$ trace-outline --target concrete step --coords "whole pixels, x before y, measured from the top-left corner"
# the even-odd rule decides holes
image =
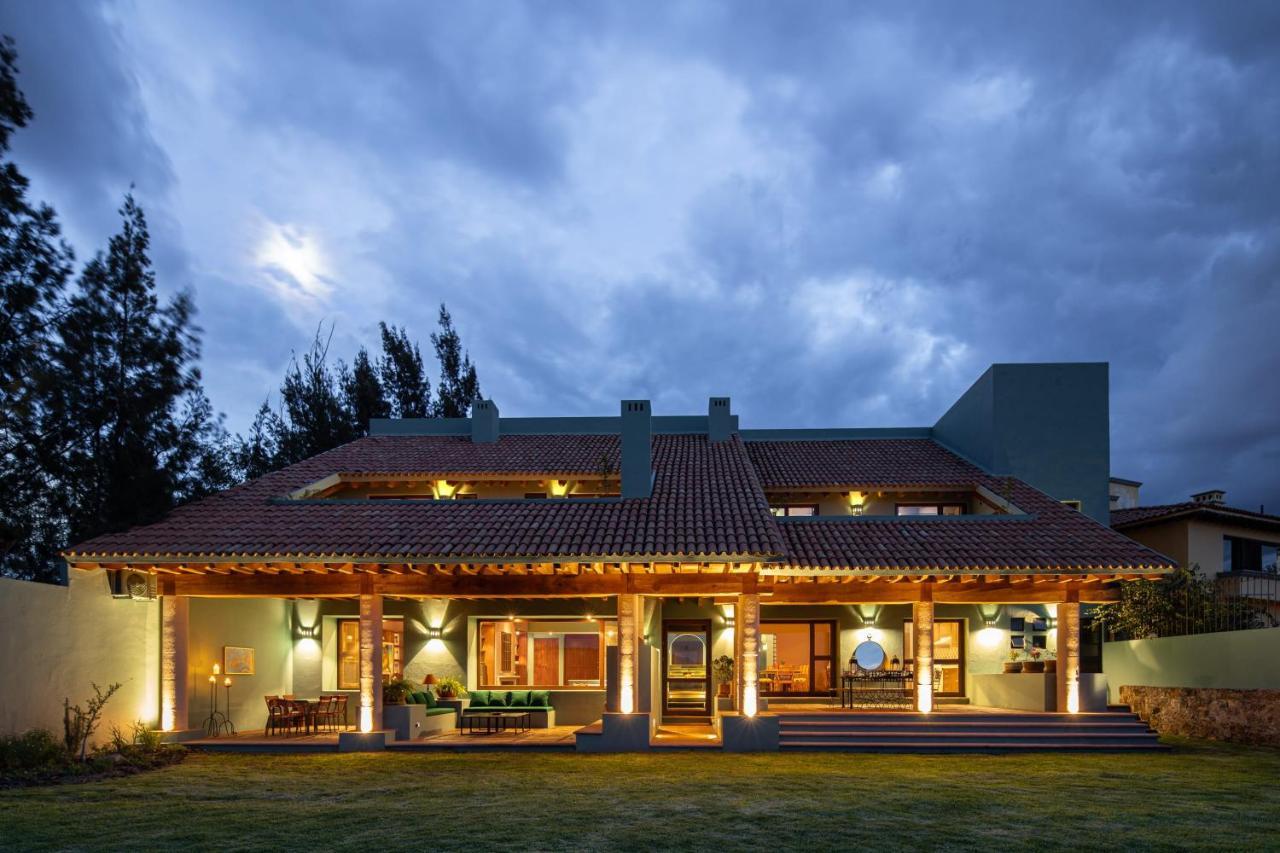
[[[828,712],[824,713],[786,713],[778,715],[782,726],[822,721],[871,723],[878,722],[897,724],[922,724],[933,725],[956,724],[1027,725],[1051,723],[1069,723],[1073,724],[1139,722],[1137,715],[1121,713],[1068,714],[1048,713],[1024,713],[1003,715],[975,713],[922,714],[913,712],[849,713]]]
[[[1139,744],[1119,743],[1098,743],[1078,744],[1036,740],[1018,741],[992,740],[946,740],[901,742],[871,741],[852,743],[843,740],[797,742],[785,739],[780,742],[781,749],[788,751],[829,751],[872,753],[880,752],[889,753],[945,754],[950,753],[995,753],[1049,751],[1059,752],[1162,751],[1168,748],[1154,739]]]
[[[872,731],[834,733],[819,731],[788,731],[780,738],[785,743],[838,742],[852,744],[869,743],[991,742],[1021,743],[1037,742],[1080,745],[1099,744],[1124,744],[1137,745],[1156,741],[1156,736],[1150,732],[1108,733],[1083,734],[1067,732],[992,733],[972,734],[949,732],[894,732]]]
[[[1099,732],[1118,731],[1149,731],[1149,727],[1140,721],[1132,720],[1109,722],[1068,722],[1046,721],[1019,723],[1007,722],[940,722],[910,721],[900,722],[844,720],[805,720],[782,722],[779,727],[785,732],[802,729],[836,732],[857,730],[868,731],[947,731],[981,733],[986,732],[1023,732],[1046,731]]]

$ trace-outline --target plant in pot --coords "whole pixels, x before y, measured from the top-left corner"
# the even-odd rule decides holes
[[[718,697],[728,697],[734,677],[734,661],[729,655],[723,655],[713,661],[712,672],[718,686]]]
[[[1004,661],[1003,670],[1006,673],[1020,673],[1022,670],[1022,664],[1020,658],[1020,649],[1012,648],[1009,653],[1008,660]]]
[[[406,703],[409,693],[414,689],[414,685],[406,679],[401,677],[389,679],[383,683],[383,703],[389,705],[401,705]]]
[[[438,678],[435,686],[439,697],[445,699],[460,698],[466,696],[467,692],[461,681],[455,677],[448,676],[446,677]]]
[[[1022,671],[1025,673],[1043,673],[1045,670],[1045,663],[1041,658],[1044,651],[1037,647],[1032,647],[1028,651],[1029,659],[1022,661]]]

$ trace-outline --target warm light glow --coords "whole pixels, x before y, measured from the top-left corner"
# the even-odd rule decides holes
[[[451,484],[446,480],[436,480],[434,486],[434,494],[437,499],[452,499],[456,494],[458,487],[456,484]]]
[[[750,717],[756,716],[758,708],[757,691],[755,685],[744,685],[744,691],[743,712],[745,716]]]
[[[215,677],[221,674],[221,667],[219,663],[215,662],[212,667],[212,672]]]
[[[230,677],[226,677],[224,681],[224,686],[226,687],[230,687],[232,682],[231,678]]]
[[[165,732],[171,732],[175,730],[174,719],[175,718],[174,709],[170,706],[166,705],[162,713],[161,729]]]
[[[1072,676],[1067,687],[1067,713],[1076,714],[1080,713],[1079,690],[1079,683],[1078,674]]]
[[[618,596],[618,643],[619,711],[624,714],[630,714],[635,711],[637,642],[639,612],[642,607],[639,596],[631,594]]]
[[[861,491],[850,491],[848,494],[850,513],[854,515],[859,515],[863,514],[865,501],[865,497]]]
[[[360,718],[359,725],[361,733],[368,733],[373,731],[373,709],[367,705],[360,708]]]
[[[553,480],[549,480],[549,488],[550,494],[554,497],[564,497],[568,495],[571,485],[569,481]]]
[[[218,683],[217,682],[217,676],[215,675],[210,675],[208,679],[209,683],[214,684]]]
[[[931,713],[933,705],[933,695],[932,684],[924,681],[917,685],[917,698],[918,708],[921,713]]]
[[[977,632],[976,637],[978,644],[984,648],[992,649],[1000,647],[1003,637],[1003,633],[999,628],[991,627],[986,627]]]

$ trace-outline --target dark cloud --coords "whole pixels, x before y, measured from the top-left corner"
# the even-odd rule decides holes
[[[171,287],[194,285],[207,331],[206,372],[215,401],[239,428],[321,320],[336,322],[334,349],[346,356],[386,318],[427,339],[440,301],[448,301],[490,391],[507,414],[612,412],[619,397],[651,395],[658,411],[702,410],[706,395],[728,393],[751,425],[928,424],[992,361],[1082,359],[1112,362],[1113,470],[1148,483],[1148,500],[1175,500],[1200,487],[1225,487],[1234,502],[1280,506],[1280,396],[1269,389],[1280,372],[1280,145],[1280,12],[1273,3],[918,4],[853,9],[846,4],[758,2],[449,5],[301,3],[5,5],[3,28],[17,36],[37,124],[20,138],[19,157],[80,237],[105,233],[123,185],[136,180],[155,221]]]

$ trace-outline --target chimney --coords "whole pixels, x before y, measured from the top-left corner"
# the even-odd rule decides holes
[[[730,402],[730,397],[711,397],[709,401],[708,416],[708,439],[710,443],[717,443],[728,439],[732,432],[732,420]]]
[[[473,401],[471,409],[471,435],[473,443],[494,443],[498,441],[499,435],[499,411],[495,401],[478,398]]]
[[[651,413],[649,400],[622,400],[621,405],[621,498],[644,498],[650,496],[652,484],[651,445]]]
[[[1225,491],[1214,489],[1192,494],[1192,501],[1198,504],[1215,504],[1220,505],[1225,502]]]

